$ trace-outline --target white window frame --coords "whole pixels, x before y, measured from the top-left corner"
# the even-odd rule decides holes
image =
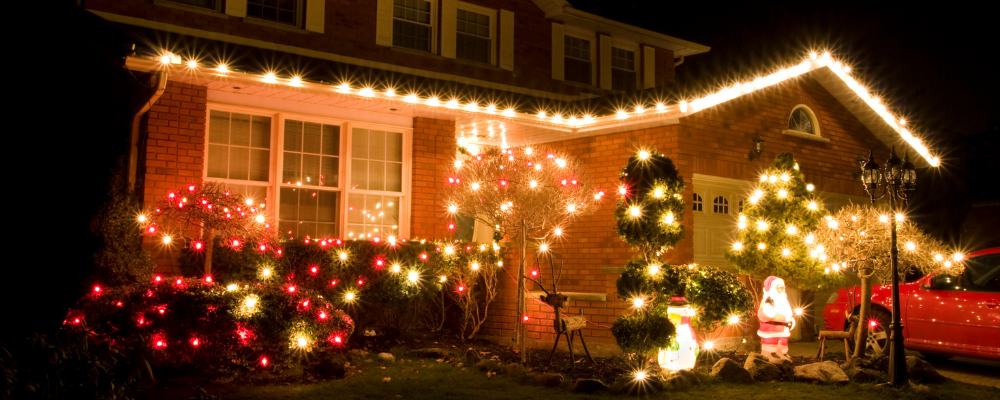
[[[412,127],[328,117],[313,114],[277,111],[264,108],[213,102],[208,102],[205,126],[202,171],[202,182],[210,182],[226,184],[245,185],[250,181],[215,178],[208,177],[208,141],[210,130],[210,115],[212,111],[218,111],[271,117],[271,143],[268,179],[266,186],[266,213],[273,226],[277,229],[279,218],[281,180],[284,157],[284,122],[289,119],[299,121],[340,126],[340,145],[338,186],[323,186],[303,185],[302,188],[339,192],[340,196],[338,229],[340,238],[345,239],[347,227],[347,212],[348,196],[353,193],[400,196],[398,237],[406,238],[410,237],[410,227],[412,192],[411,182],[412,170],[412,149],[413,131]],[[351,176],[350,164],[351,152],[351,138],[354,127],[402,133],[403,142],[402,151],[402,192],[383,191],[349,190]]]
[[[640,66],[641,58],[640,48],[639,44],[635,42],[613,37],[611,44],[611,52],[607,55],[609,58],[610,71],[608,72],[613,74],[615,68],[613,60],[613,52],[615,48],[632,52],[633,54],[633,69],[632,71],[635,75],[635,85],[632,89],[637,89],[641,87],[641,79],[642,79]],[[614,88],[613,75],[612,76],[612,88]]]
[[[704,196],[697,192],[693,192],[692,203],[692,212],[704,212]],[[698,207],[697,209],[695,208],[696,204]]]
[[[715,193],[712,203],[712,213],[722,215],[728,215],[730,214],[729,210],[730,206],[728,198],[726,194],[719,193]],[[717,203],[716,200],[718,200],[721,199],[722,201]],[[721,212],[716,210],[721,210]]]
[[[597,56],[597,44],[598,38],[593,31],[586,30],[581,28],[565,25],[563,35],[589,41],[590,47],[589,53],[591,69],[590,67],[591,76],[589,85],[593,86],[597,84],[597,71],[600,67]],[[566,79],[565,68],[565,60],[563,63],[563,81],[581,84],[586,84]],[[566,59],[566,49],[564,44],[562,52],[561,58]]]
[[[821,136],[821,127],[816,113],[809,107],[804,104],[798,104],[792,108],[786,119],[785,128],[782,133],[786,135],[819,142],[829,143],[830,139]],[[792,116],[799,109],[804,110],[810,118],[814,127],[815,133],[812,133],[798,130],[790,129],[790,124]]]
[[[458,15],[457,10],[462,10],[479,14],[486,15],[489,17],[490,49],[490,56],[489,65],[496,65],[497,61],[497,43],[498,39],[497,18],[498,10],[459,1],[456,2],[455,25],[455,33],[456,37],[455,44],[455,54],[456,58],[465,61],[475,62],[475,61],[458,58],[458,46],[457,35],[459,34],[457,21]],[[432,13],[434,9],[432,5]]]
[[[430,54],[438,54],[439,50],[438,42],[438,38],[440,26],[439,21],[439,16],[440,0],[424,0],[430,2],[430,26],[431,30],[430,47]],[[391,41],[392,45],[392,48],[418,52],[423,52],[422,50],[405,47],[395,46],[395,40],[396,30],[393,29]],[[394,12],[394,0],[389,0],[392,5],[391,16],[389,23],[394,25],[394,21],[397,19]],[[405,20],[411,23],[416,23],[412,21]]]

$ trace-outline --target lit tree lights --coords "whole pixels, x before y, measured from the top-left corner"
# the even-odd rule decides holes
[[[868,206],[849,205],[839,210],[815,231],[816,241],[825,244],[829,260],[823,272],[838,275],[853,271],[861,281],[861,305],[857,321],[869,321],[873,279],[879,282],[887,282],[891,279],[890,256],[888,246],[890,233],[890,218],[896,218],[899,249],[898,253],[901,278],[911,272],[918,271],[924,274],[941,270],[957,273],[964,266],[962,253],[948,250],[945,245],[926,234],[901,212],[891,216],[888,212]],[[854,357],[864,356],[867,340],[855,340]],[[868,323],[862,323],[855,339],[867,338]]]
[[[661,367],[667,371],[693,368],[698,346],[692,323],[706,330],[723,321],[737,319],[751,307],[750,296],[733,275],[716,269],[692,264],[675,266],[664,264],[661,259],[664,253],[682,238],[683,230],[681,224],[684,208],[682,197],[683,183],[672,161],[664,155],[643,148],[631,157],[620,175],[619,198],[615,212],[618,233],[623,240],[638,250],[640,257],[629,261],[616,284],[619,297],[630,302],[633,312],[618,318],[611,329],[618,344],[624,351],[638,354],[643,370],[648,356],[658,349],[657,360]]]
[[[204,274],[211,274],[214,244],[216,238],[221,238],[221,245],[236,248],[246,245],[254,246],[262,252],[269,250],[273,241],[270,237],[270,226],[267,221],[264,211],[265,204],[244,196],[231,194],[218,184],[196,185],[192,184],[175,191],[169,192],[166,197],[155,209],[141,212],[136,217],[136,221],[145,234],[158,237],[161,244],[166,247],[174,246],[179,238],[186,238],[187,245],[194,251],[205,251]]]
[[[778,156],[771,167],[761,172],[756,187],[752,189],[737,220],[736,237],[726,253],[727,259],[734,263],[740,271],[760,280],[769,275],[786,277],[793,283],[805,286],[820,286],[832,283],[835,278],[824,272],[832,262],[822,241],[817,239],[815,232],[822,224],[836,224],[829,219],[821,200],[815,195],[813,187],[805,183],[798,165],[790,154],[785,153]]]
[[[470,216],[488,226],[495,228],[494,241],[506,237],[517,243],[520,249],[518,275],[518,304],[516,336],[522,358],[526,356],[523,326],[526,260],[531,254],[529,247],[548,253],[550,239],[563,236],[563,231],[570,221],[588,211],[602,196],[587,189],[579,175],[579,169],[574,160],[561,154],[531,147],[509,148],[489,148],[480,152],[478,148],[470,147],[469,154],[455,160],[452,174],[448,179],[450,199],[447,203],[447,212],[454,217],[458,213]],[[540,281],[534,281],[542,287]]]

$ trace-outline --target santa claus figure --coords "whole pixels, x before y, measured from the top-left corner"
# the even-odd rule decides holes
[[[788,338],[795,325],[795,318],[786,294],[784,281],[780,278],[770,275],[764,282],[763,289],[763,296],[757,313],[760,324],[757,334],[761,339],[761,352],[769,361],[777,363],[791,360],[788,354]]]

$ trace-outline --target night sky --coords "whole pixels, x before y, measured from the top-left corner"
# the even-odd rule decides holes
[[[945,240],[957,240],[969,204],[1000,201],[996,175],[1000,170],[996,155],[1000,149],[1000,99],[1000,78],[993,60],[998,46],[996,13],[981,5],[961,5],[949,1],[947,9],[941,3],[892,5],[886,4],[835,4],[807,2],[764,5],[746,3],[572,0],[572,5],[584,10],[712,47],[709,53],[688,57],[677,71],[679,81],[703,85],[705,90],[800,59],[810,49],[827,49],[852,67],[854,75],[880,95],[889,107],[905,116],[918,133],[943,155],[944,167],[937,171],[922,171],[918,192],[913,200],[914,212],[926,228]]]

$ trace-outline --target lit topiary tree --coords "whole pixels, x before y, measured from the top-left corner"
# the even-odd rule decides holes
[[[758,280],[770,275],[784,277],[801,287],[816,287],[832,284],[832,276],[823,272],[831,263],[823,245],[817,238],[815,232],[827,214],[822,202],[814,193],[814,185],[805,183],[797,164],[791,154],[785,153],[778,156],[771,167],[760,175],[759,184],[752,192],[738,218],[737,237],[725,255],[742,272]]]
[[[856,273],[861,282],[861,302],[857,321],[878,321],[878,317],[870,319],[872,280],[885,282],[891,279],[891,272],[889,247],[891,231],[889,218],[897,218],[898,256],[901,276],[913,272],[928,273],[939,270],[954,270],[961,267],[962,253],[949,252],[944,244],[928,235],[902,214],[891,216],[886,212],[867,206],[849,205],[839,210],[816,229],[816,240],[826,245],[826,252],[834,263],[824,268],[824,272],[837,276],[848,271]],[[869,323],[862,323],[857,326],[853,358],[865,355],[867,340]],[[872,335],[875,341],[887,341],[886,325],[878,335]],[[890,316],[885,315],[881,317],[883,324]],[[879,353],[882,349],[877,346],[873,350]]]
[[[683,237],[682,219],[684,207],[682,197],[683,183],[672,161],[664,155],[642,149],[628,161],[620,176],[619,198],[615,213],[619,236],[639,252],[639,257],[628,262],[616,284],[619,296],[631,302],[636,312],[620,317],[614,324],[611,330],[623,351],[639,354],[642,364],[655,349],[670,349],[676,353],[684,340],[697,346],[690,327],[678,330],[674,323],[686,324],[691,316],[701,328],[708,329],[751,308],[750,295],[740,284],[734,275],[708,267],[689,265],[672,266],[662,264],[661,257]],[[662,368],[677,369],[693,367],[695,348],[691,351],[688,364],[665,360],[662,350],[659,359]],[[696,308],[687,307],[688,302]],[[677,340],[672,340],[677,332]]]

